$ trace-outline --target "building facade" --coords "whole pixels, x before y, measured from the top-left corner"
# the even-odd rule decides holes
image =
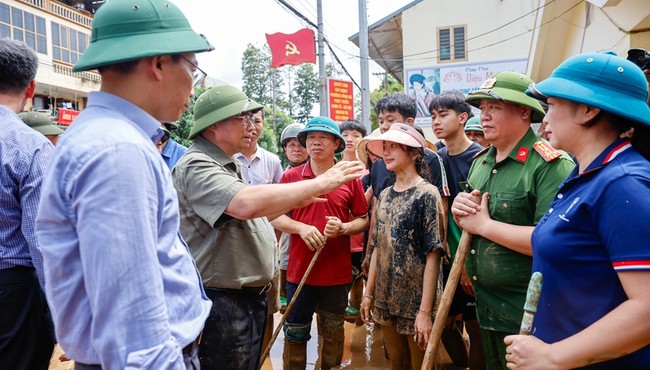
[[[59,118],[59,108],[71,110],[82,110],[85,106],[88,92],[99,89],[100,75],[94,72],[72,73],[72,67],[86,48],[90,41],[93,8],[88,8],[81,2],[69,5],[64,2],[49,0],[0,0],[0,37],[8,37],[25,42],[36,51],[39,59],[39,66],[36,78],[37,84],[36,94],[26,109],[40,111],[50,115],[55,120]]]
[[[451,89],[457,89],[466,93],[477,88],[492,74],[502,70],[513,70],[528,74],[535,82],[548,77],[554,68],[567,58],[578,53],[612,50],[624,58],[630,48],[650,49],[650,0],[415,0],[369,27],[369,49],[370,57],[403,84],[406,92],[426,104],[427,96]],[[418,117],[418,123],[429,123],[428,112],[422,112],[422,118]],[[358,34],[349,38],[358,45]]]

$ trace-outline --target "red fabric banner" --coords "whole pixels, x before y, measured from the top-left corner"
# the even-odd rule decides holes
[[[277,68],[286,65],[298,65],[304,63],[316,63],[315,40],[315,35],[313,30],[305,28],[300,30],[293,34],[276,33],[272,34],[266,34],[266,38],[271,51],[272,57],[271,68]]]

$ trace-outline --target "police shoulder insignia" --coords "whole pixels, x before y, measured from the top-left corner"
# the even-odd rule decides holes
[[[551,146],[548,142],[544,141],[537,141],[533,146],[536,151],[542,156],[546,162],[551,162],[556,159],[562,156],[562,153]]]

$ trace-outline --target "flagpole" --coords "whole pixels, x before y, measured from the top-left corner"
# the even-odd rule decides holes
[[[359,0],[359,38],[360,56],[361,84],[361,122],[366,128],[368,133],[371,133],[370,110],[369,71],[368,63],[369,59],[369,51],[367,15],[367,0]]]
[[[328,116],[327,92],[325,71],[324,50],[323,22],[322,5],[322,0],[317,0],[317,16],[318,36],[317,34],[318,52],[319,80],[320,86],[319,96],[320,114],[322,116]]]

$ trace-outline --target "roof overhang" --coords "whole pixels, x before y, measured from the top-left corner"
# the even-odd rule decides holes
[[[405,10],[410,8],[424,0],[415,0],[373,24],[368,27],[369,53],[370,58],[394,77],[401,83],[403,79],[404,65],[403,67],[402,14]],[[350,41],[359,47],[359,33],[349,37]]]

